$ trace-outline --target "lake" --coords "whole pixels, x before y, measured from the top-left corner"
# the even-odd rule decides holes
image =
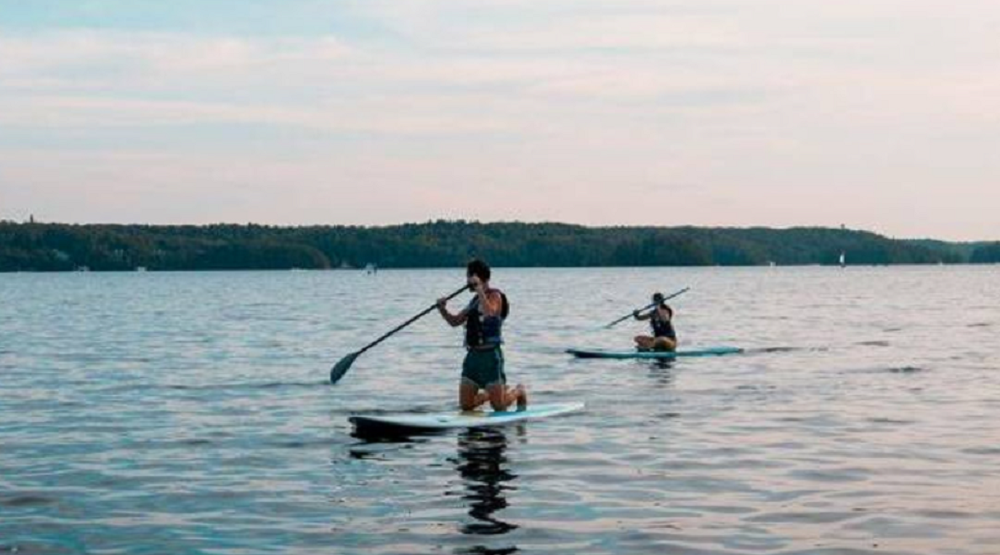
[[[462,285],[464,270],[280,272],[0,274],[0,552],[31,554],[92,553],[332,553],[343,554],[672,553],[695,554],[1000,554],[1000,267],[495,269],[493,282],[510,296],[506,357],[508,378],[528,384],[533,403],[586,401],[586,412],[499,429],[462,431],[381,443],[351,436],[350,414],[453,409],[462,358],[461,335],[433,313],[359,358],[335,387],[326,381],[331,365]],[[672,301],[682,348],[732,344],[748,351],[741,355],[672,362],[576,360],[562,352],[567,347],[627,349],[643,324],[627,321],[608,331],[599,326],[647,302],[654,289],[668,293],[688,285],[692,290]]]

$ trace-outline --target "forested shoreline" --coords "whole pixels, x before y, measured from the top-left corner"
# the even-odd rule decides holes
[[[842,252],[850,265],[991,263],[1000,262],[1000,243],[954,243],[930,240],[898,240],[865,231],[812,227],[783,229],[761,228],[655,227],[591,227],[553,223],[489,223],[445,221],[375,227],[347,226],[314,226],[292,227],[226,224],[194,226],[28,223],[0,221],[0,271],[59,271],[204,270],[357,268],[372,264],[382,268],[421,268],[462,266],[471,256],[482,256],[498,267],[664,266],[837,265]]]

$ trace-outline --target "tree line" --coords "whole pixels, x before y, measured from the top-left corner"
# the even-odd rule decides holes
[[[520,267],[779,265],[837,264],[843,252],[849,265],[1000,262],[1000,243],[965,244],[930,241],[897,240],[866,231],[810,227],[783,229],[759,228],[651,227],[591,227],[554,223],[479,223],[459,220],[373,227],[355,226],[282,227],[251,224],[239,225],[169,226],[0,222],[0,271],[66,271],[84,268],[97,271],[146,269],[157,270],[316,269],[362,267],[371,263],[383,268],[453,267],[463,265],[470,257],[481,256],[497,266]]]

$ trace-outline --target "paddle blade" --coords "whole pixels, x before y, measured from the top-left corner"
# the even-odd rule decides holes
[[[347,371],[348,371],[355,360],[361,353],[359,352],[355,352],[346,356],[342,359],[331,369],[330,378],[331,385],[337,383]]]

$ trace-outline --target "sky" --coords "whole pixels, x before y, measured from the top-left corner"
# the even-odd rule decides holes
[[[1000,5],[996,0],[351,0],[30,0],[0,0],[0,219],[95,223],[391,224],[439,219],[558,221],[590,225],[845,226],[894,236],[967,240],[1000,239]]]

